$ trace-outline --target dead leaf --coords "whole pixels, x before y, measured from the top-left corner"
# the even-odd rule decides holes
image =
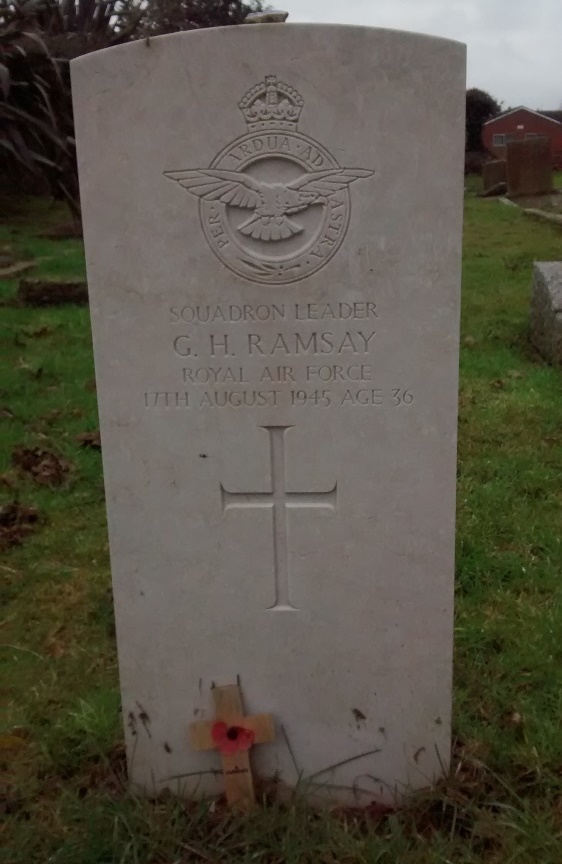
[[[101,450],[101,442],[99,429],[94,431],[83,433],[77,436],[76,435],[76,440],[82,448],[88,448],[90,449]]]
[[[468,739],[468,740],[458,745],[459,753],[460,756],[465,759],[476,759],[484,761],[488,758],[491,750],[491,745],[485,742],[475,739]]]
[[[492,840],[497,839],[502,835],[503,827],[494,822],[492,816],[487,816],[475,820],[473,827],[473,834],[477,837]]]
[[[10,731],[10,735],[17,737],[21,739],[26,740],[31,737],[31,730],[28,728],[20,726],[14,726]]]
[[[17,752],[24,746],[25,742],[22,738],[17,736],[8,734],[0,736],[0,752]]]
[[[9,489],[14,489],[17,485],[17,477],[15,473],[16,472],[8,471],[0,475],[0,485],[1,485]]]
[[[56,328],[52,326],[45,325],[34,329],[26,329],[24,332],[27,338],[42,338],[50,335],[54,332]]]
[[[30,507],[26,507],[15,501],[0,507],[0,525],[9,527],[24,522],[32,523],[37,521],[38,515],[36,508]]]
[[[61,641],[54,638],[50,638],[46,640],[44,647],[45,652],[54,659],[60,659],[65,653],[63,645]]]
[[[39,519],[39,515],[36,508],[23,506],[16,500],[1,507],[0,508],[0,549],[6,549],[11,546],[20,544],[25,536],[33,531]]]
[[[42,418],[43,422],[44,422],[50,425],[55,422],[60,418],[63,413],[61,409],[53,409],[45,414]]]
[[[478,708],[478,713],[481,719],[485,721],[485,722],[489,722],[491,713],[488,707],[481,703]]]
[[[16,450],[12,455],[12,464],[22,472],[29,475],[39,484],[54,487],[61,486],[70,468],[70,463],[53,453],[36,447],[31,449],[23,448]]]

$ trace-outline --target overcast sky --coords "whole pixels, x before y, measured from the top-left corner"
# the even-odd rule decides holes
[[[269,5],[289,12],[289,22],[345,23],[407,30],[456,39],[468,45],[468,87],[477,87],[487,91],[506,107],[524,105],[531,108],[554,109],[562,108],[562,0],[277,0]]]

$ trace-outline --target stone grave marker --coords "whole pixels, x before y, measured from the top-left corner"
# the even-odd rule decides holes
[[[514,197],[547,194],[553,190],[552,169],[552,159],[549,139],[546,136],[509,142],[506,147],[506,160],[507,190],[509,196]]]
[[[482,172],[483,190],[487,191],[494,188],[506,183],[506,160],[491,160],[484,163],[482,167]]]
[[[534,262],[530,311],[530,333],[531,341],[540,353],[553,365],[562,366],[562,261],[553,261],[551,262]]]
[[[99,403],[124,719],[131,782],[139,790],[169,789],[187,796],[222,792],[221,753],[190,746],[189,729],[216,719],[212,690],[238,684],[244,701],[241,740],[251,744],[243,717],[271,715],[276,735],[250,753],[256,778],[338,802],[393,801],[409,790],[430,784],[449,762],[460,259],[463,179],[465,48],[458,43],[409,33],[339,26],[260,24],[177,34],[90,54],[71,63]],[[221,744],[225,723],[211,739]]]

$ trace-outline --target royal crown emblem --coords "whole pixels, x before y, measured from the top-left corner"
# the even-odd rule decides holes
[[[250,131],[267,128],[272,129],[296,129],[301,112],[305,101],[296,90],[281,82],[274,76],[266,76],[265,80],[255,86],[244,96],[239,105]]]
[[[328,262],[340,247],[346,235],[350,217],[350,183],[374,175],[373,169],[341,168],[325,147],[297,130],[305,99],[296,90],[270,74],[249,90],[238,104],[249,130],[220,152],[208,168],[167,171],[163,173],[198,198],[201,224],[208,243],[221,262],[243,278],[266,284],[284,284],[297,281],[313,274]]]

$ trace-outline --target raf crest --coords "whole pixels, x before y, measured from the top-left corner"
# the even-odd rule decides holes
[[[209,168],[168,171],[164,174],[200,200],[200,217],[204,233],[212,250],[223,263],[240,276],[260,283],[279,284],[297,281],[315,272],[332,258],[344,239],[350,219],[349,185],[356,180],[372,176],[372,169],[342,168],[322,145],[296,130],[305,101],[296,90],[272,76],[266,76],[265,80],[251,88],[238,105],[248,126],[248,133],[232,142],[214,159]]]

